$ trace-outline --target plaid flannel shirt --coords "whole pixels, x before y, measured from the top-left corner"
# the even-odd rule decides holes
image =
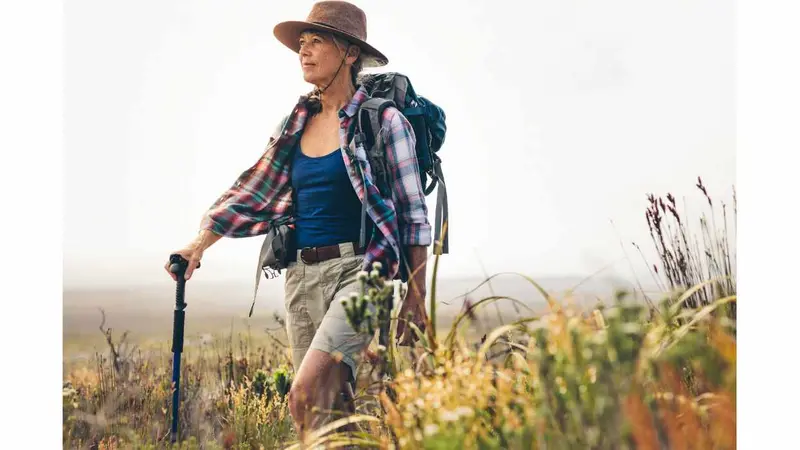
[[[427,208],[416,157],[414,131],[408,120],[394,107],[385,108],[382,119],[382,134],[385,145],[388,177],[391,189],[391,198],[383,198],[373,180],[366,154],[362,146],[356,146],[353,138],[354,118],[360,104],[368,98],[366,91],[361,86],[351,100],[338,114],[340,122],[340,145],[346,150],[342,154],[353,187],[359,199],[363,201],[366,192],[367,212],[377,229],[367,244],[364,270],[371,270],[372,262],[379,261],[384,265],[383,273],[391,279],[397,277],[402,246],[427,246],[432,243],[431,226],[427,217]],[[270,221],[292,214],[293,199],[290,178],[292,151],[307,120],[306,96],[302,96],[292,112],[276,130],[260,159],[252,166],[241,174],[234,184],[220,196],[208,210],[201,223],[201,230],[210,230],[218,235],[237,238],[267,234]]]

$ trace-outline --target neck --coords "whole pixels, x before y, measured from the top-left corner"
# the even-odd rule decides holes
[[[320,99],[322,106],[322,111],[335,114],[342,108],[349,103],[356,91],[350,79],[349,75],[343,70],[321,95]]]

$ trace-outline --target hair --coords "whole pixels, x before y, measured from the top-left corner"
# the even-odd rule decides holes
[[[359,55],[356,60],[351,66],[351,81],[353,86],[356,87],[358,86],[358,77],[363,67],[363,62],[362,51],[363,50],[359,49]],[[345,51],[351,46],[350,42],[342,38],[335,36],[332,36],[335,43],[339,48]]]
[[[319,88],[315,87],[308,95],[306,106],[310,117],[318,113],[322,110],[321,95],[322,93]],[[351,82],[354,88],[358,86],[358,77],[363,67],[363,53],[359,50],[359,55],[356,60],[351,66]],[[333,34],[320,31],[313,31],[316,33],[330,37],[338,49],[346,52],[349,48],[351,44],[345,39]]]

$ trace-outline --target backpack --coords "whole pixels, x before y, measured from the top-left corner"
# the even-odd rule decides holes
[[[387,73],[367,74],[359,75],[359,83],[365,87],[369,98],[361,104],[357,113],[356,144],[363,142],[375,183],[384,198],[390,198],[391,194],[388,179],[384,144],[380,134],[381,129],[382,115],[386,107],[393,106],[399,110],[411,124],[416,138],[415,150],[419,165],[419,171],[425,197],[430,195],[438,185],[435,215],[434,254],[449,253],[449,229],[446,185],[438,153],[444,143],[446,132],[446,117],[443,109],[424,97],[417,95],[408,77],[395,71]],[[442,226],[446,226],[444,238],[442,234]],[[365,225],[362,219],[362,234]],[[441,242],[441,247],[435,244]]]

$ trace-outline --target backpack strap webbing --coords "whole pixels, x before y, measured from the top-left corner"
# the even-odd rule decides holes
[[[435,212],[434,254],[449,254],[449,238],[450,230],[447,198],[446,185],[441,167],[441,161],[437,156],[432,167],[433,173],[437,186],[437,202]],[[442,235],[442,226],[446,226],[443,238]],[[442,242],[440,250],[435,243]]]
[[[365,143],[364,147],[369,163],[374,182],[383,195],[388,195],[389,190],[384,148],[385,143],[381,137],[383,111],[390,106],[394,106],[394,101],[382,98],[370,98],[361,104],[357,114],[358,124],[356,144]],[[361,221],[361,227],[359,244],[362,249],[366,246],[366,208],[367,204],[366,197],[362,200]],[[366,181],[362,172],[362,182]]]

